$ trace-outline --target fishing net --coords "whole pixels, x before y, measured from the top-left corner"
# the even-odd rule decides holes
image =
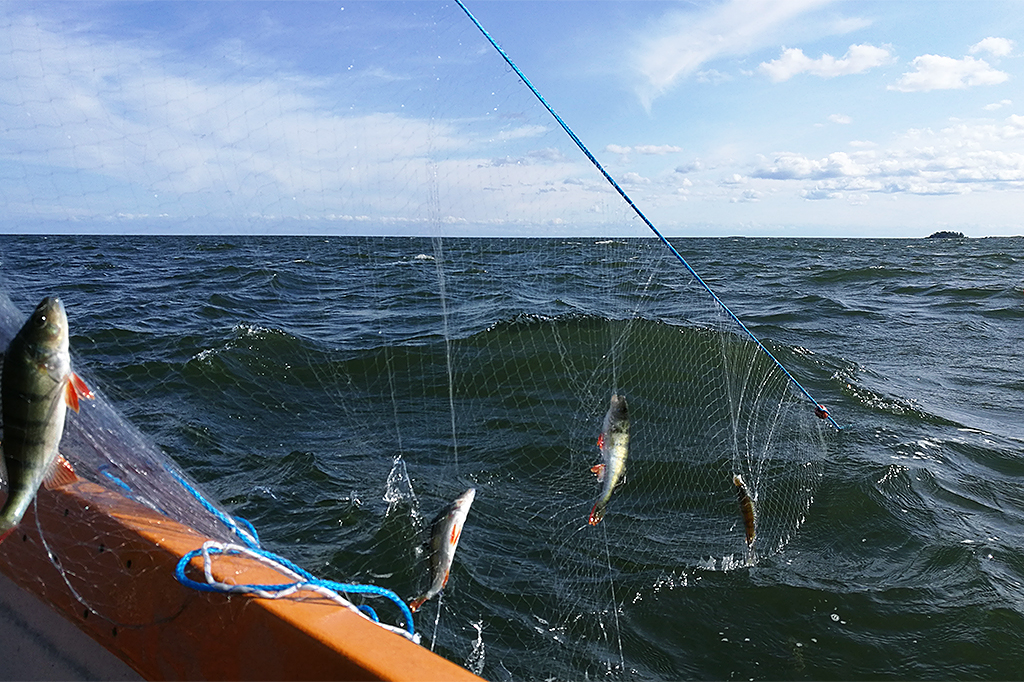
[[[681,607],[681,594],[705,575],[780,560],[810,512],[832,426],[781,364],[800,364],[805,350],[757,342],[667,245],[642,223],[456,5],[415,4],[398,13],[373,5],[303,5],[292,19],[227,16],[234,10],[206,8],[225,26],[222,38],[204,45],[189,30],[148,43],[155,19],[125,33],[112,30],[115,12],[90,18],[5,6],[0,24],[0,117],[7,122],[0,152],[0,193],[14,228],[42,232],[187,233],[177,237],[3,237],[4,345],[42,295],[59,294],[68,307],[75,367],[100,396],[71,419],[62,450],[84,477],[223,541],[239,541],[224,516],[248,517],[266,547],[324,579],[382,586],[409,600],[431,581],[423,545],[434,515],[470,487],[477,489],[446,589],[415,614],[424,645],[490,679],[600,676],[623,671],[644,676],[683,675],[684,668],[664,652],[679,633],[658,632],[659,613]],[[625,471],[600,524],[587,523],[602,486],[590,469],[601,461],[597,440],[613,393],[627,400],[631,434]],[[103,615],[108,600],[101,587],[112,565],[80,551],[52,561],[91,612]],[[756,519],[752,543],[737,494],[749,496]],[[276,51],[280,34],[304,47],[286,58]],[[642,207],[645,185],[639,178],[625,188]],[[399,610],[374,603],[382,618],[400,625]],[[678,206],[658,205],[651,213],[671,216]],[[163,22],[185,21],[163,5]],[[218,61],[185,59],[187,48]],[[44,541],[62,530],[39,528]],[[388,39],[372,43],[369,26]]]

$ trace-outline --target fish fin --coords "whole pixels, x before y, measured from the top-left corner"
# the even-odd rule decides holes
[[[427,599],[426,595],[422,595],[410,601],[409,604],[410,611],[414,613],[425,603]]]
[[[88,399],[94,399],[94,394],[80,377],[76,374],[72,372],[65,387],[65,401],[68,406],[76,412],[79,412],[79,396]]]
[[[79,404],[78,395],[73,386],[71,381],[69,381],[65,384],[64,397],[66,405],[74,411],[79,413]]]
[[[71,373],[71,383],[73,383],[76,391],[80,396],[91,400],[95,398],[95,396],[93,392],[87,385],[76,373]]]
[[[59,488],[75,483],[79,479],[73,467],[67,459],[62,455],[58,454],[57,458],[52,466],[51,470],[48,475],[44,480],[44,484],[48,490]]]
[[[597,447],[602,450],[604,446],[605,437],[604,433],[602,432],[599,436],[597,443]]]
[[[588,519],[589,525],[596,526],[603,518],[605,511],[605,506],[599,501],[593,507]]]
[[[0,543],[1,543],[15,530],[16,526],[14,526],[1,533],[0,536]]]
[[[592,466],[590,470],[592,472],[596,475],[599,482],[603,481],[604,478],[605,466],[603,463],[599,463],[599,464]]]

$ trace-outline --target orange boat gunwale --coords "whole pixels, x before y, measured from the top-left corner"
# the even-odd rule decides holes
[[[0,569],[22,588],[38,596],[147,679],[281,679],[480,680],[469,671],[331,601],[318,596],[267,599],[192,590],[176,581],[173,570],[183,555],[200,547],[209,538],[109,489],[85,480],[57,489],[40,488],[36,502],[12,535],[0,545]],[[215,579],[241,584],[270,584],[286,582],[276,570],[244,556],[221,555],[212,567]],[[50,558],[48,547],[78,566],[88,566],[89,576],[102,576],[102,583],[74,586]],[[102,598],[103,613],[92,611],[82,593],[91,589]]]

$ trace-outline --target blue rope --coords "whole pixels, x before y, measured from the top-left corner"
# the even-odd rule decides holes
[[[670,251],[720,307],[775,364],[789,379],[817,408],[819,404],[810,394],[712,290],[678,251],[647,217],[606,170],[519,68],[464,4],[462,0],[454,0],[458,5],[547,110],[586,156],[635,213]],[[843,428],[826,412],[826,417],[837,430]]]
[[[217,518],[245,543],[249,547],[256,550],[260,549],[260,543],[257,532],[250,522],[242,518],[236,519],[226,514],[209,503],[203,495],[175,470],[165,465],[166,470],[210,513]],[[244,528],[239,528],[240,523]]]
[[[135,499],[134,491],[130,486],[109,470],[109,465],[104,465],[99,468],[100,473],[112,481],[126,492],[130,498]]]
[[[260,585],[238,585],[238,590],[250,592],[280,593],[288,590],[320,587],[337,593],[352,594],[363,594],[387,598],[398,606],[404,617],[406,629],[410,635],[415,635],[412,612],[403,600],[391,590],[372,585],[345,583],[318,579],[309,572],[288,559],[264,549],[260,545],[257,533],[251,523],[242,518],[233,518],[215,507],[177,471],[165,466],[168,472],[207,510],[233,531],[245,544],[251,552],[283,566],[301,577],[302,581],[282,584]],[[224,592],[222,587],[193,580],[186,575],[185,570],[191,560],[203,556],[204,549],[187,552],[179,561],[175,569],[175,577],[181,584],[200,591],[213,592]],[[365,605],[356,607],[373,620],[379,622],[377,615],[371,607]],[[217,548],[208,548],[207,553],[220,554],[230,553]]]
[[[356,607],[372,620],[379,623],[380,622],[379,618],[373,608],[367,605],[360,605]]]
[[[398,606],[403,615],[406,629],[411,636],[415,634],[412,612],[402,599],[392,591],[378,586],[346,583],[318,579],[308,572],[287,559],[264,549],[248,548],[254,553],[282,565],[298,574],[304,580],[288,583],[266,584],[240,584],[236,586],[240,592],[250,592],[282,593],[290,590],[320,587],[336,593],[351,594],[362,594],[387,598]],[[192,560],[203,556],[204,552],[211,554],[237,554],[237,551],[215,547],[193,550],[182,556],[175,568],[175,577],[182,584],[195,590],[207,592],[225,592],[223,587],[193,580],[186,575],[186,568]],[[379,623],[379,619],[371,607],[359,606],[358,608]]]

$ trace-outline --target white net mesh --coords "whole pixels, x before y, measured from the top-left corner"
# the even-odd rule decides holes
[[[755,343],[658,240],[646,237],[620,200],[454,6],[415,5],[392,31],[387,72],[360,37],[362,24],[382,20],[374,5],[339,8],[307,5],[293,23],[242,21],[215,43],[189,46],[199,54],[226,53],[214,64],[185,59],[185,37],[143,43],[152,23],[120,36],[104,21],[4,6],[0,35],[0,118],[8,122],[0,148],[0,199],[28,230],[236,233],[237,237],[3,238],[3,286],[21,313],[5,307],[3,330],[8,339],[41,295],[58,294],[67,302],[76,365],[88,383],[108,394],[73,418],[62,448],[82,475],[222,540],[232,534],[176,481],[174,459],[207,490],[207,497],[253,522],[267,547],[327,579],[377,584],[410,599],[430,582],[421,547],[430,517],[469,487],[477,488],[447,589],[415,617],[427,645],[489,678],[579,678],[623,670],[654,676],[685,674],[657,633],[659,593],[719,571],[770,559],[784,551],[810,509],[830,427],[764,349]],[[589,469],[601,460],[596,441],[613,392],[627,398],[631,425],[626,472],[598,526],[586,522],[601,486]],[[104,575],[115,568],[84,551],[53,562],[94,614],[105,611]],[[756,538],[749,547],[733,478],[741,474],[756,511]],[[288,64],[272,50],[274,30],[309,38]],[[336,65],[314,77],[304,70],[309,59]],[[375,603],[385,621],[401,622],[397,610]]]

